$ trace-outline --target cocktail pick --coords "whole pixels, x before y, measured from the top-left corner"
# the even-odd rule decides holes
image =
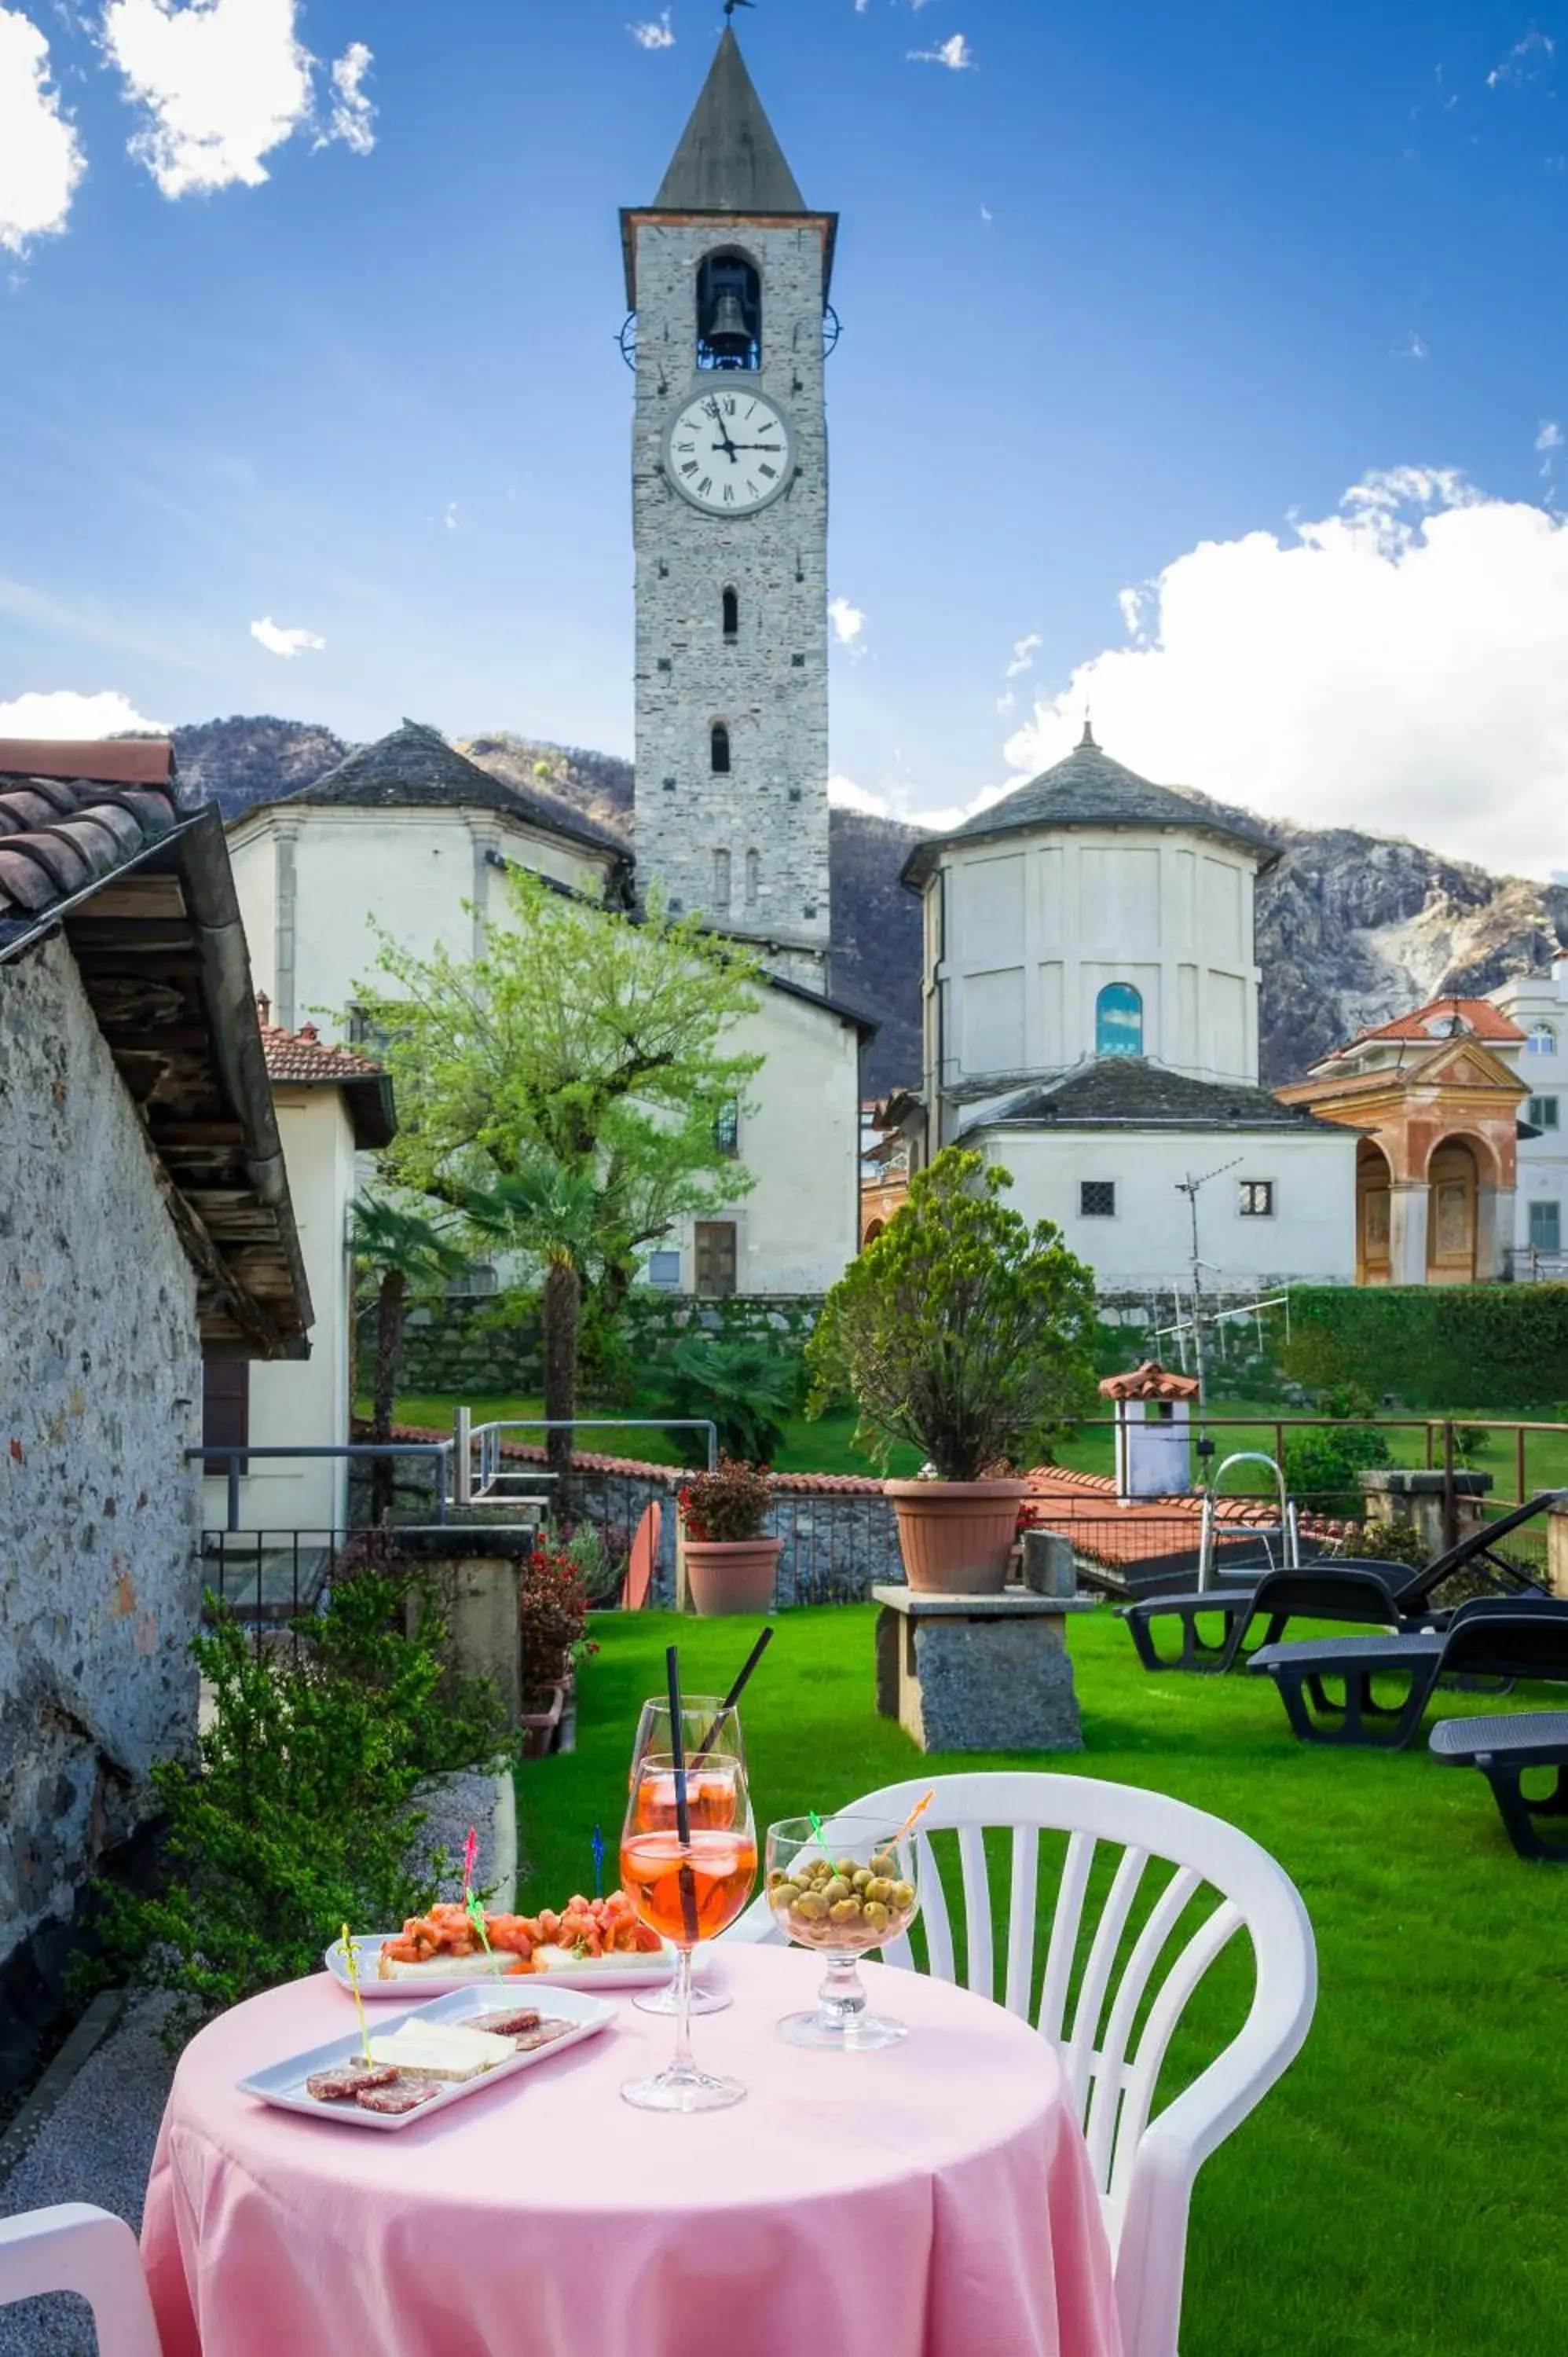
[[[498,1983],[501,1977],[501,1969],[489,1941],[483,1907],[477,1895],[470,1893],[465,1899],[465,1908],[470,1923],[474,1929]]]
[[[934,1787],[927,1792],[892,1837],[895,1844],[906,1838],[937,1796]]]
[[[672,1644],[667,1650],[667,1680],[678,1837],[683,1856],[678,1877],[683,1924],[689,1946],[695,1947],[700,1934],[695,1880],[684,1854],[690,1850],[691,1830],[683,1736],[678,1648]]]
[[[603,1886],[605,1843],[601,1826],[596,1824],[593,1830],[591,1847],[593,1856],[595,1896],[596,1900],[603,1898]]]
[[[367,2069],[371,2065],[369,2032],[360,1987],[357,1947],[346,1921],[341,1927],[340,1940],[350,1987],[357,2011],[361,2036],[363,2058]]]
[[[808,1813],[813,1835],[825,1857],[832,1858],[832,1852],[826,1841],[822,1818],[814,1810]]]
[[[465,1909],[468,1907],[478,1849],[478,1839],[476,1827],[470,1826],[465,1846],[462,1900]]]
[[[724,1717],[735,1710],[750,1678],[775,1633],[771,1626],[764,1629],[721,1706],[720,1711],[708,1729],[693,1761],[693,1768],[700,1768],[714,1740]]]

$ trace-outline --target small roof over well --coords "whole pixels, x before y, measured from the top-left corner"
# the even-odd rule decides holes
[[[274,803],[252,806],[234,823],[241,825],[265,808],[289,807],[478,809],[494,813],[537,831],[553,834],[624,862],[626,848],[610,832],[552,798],[503,782],[456,750],[435,727],[405,718],[400,727],[374,743],[356,749],[317,780]]]
[[[944,846],[1032,832],[1079,827],[1178,828],[1208,835],[1251,853],[1264,867],[1279,857],[1279,847],[1261,823],[1227,813],[1191,793],[1154,783],[1132,771],[1101,750],[1087,723],[1079,745],[1062,760],[956,828],[918,843],[906,862],[900,880],[908,888],[919,890],[935,869]]]
[[[1145,1361],[1133,1371],[1102,1380],[1098,1386],[1101,1395],[1116,1402],[1157,1401],[1187,1401],[1199,1397],[1201,1386],[1196,1379],[1165,1370],[1157,1361]]]
[[[167,741],[122,740],[101,744],[0,740],[0,967],[51,935],[62,933],[122,1082],[140,1113],[156,1181],[197,1280],[201,1339],[212,1356],[303,1357],[312,1313],[252,992],[246,946],[220,814],[214,805],[186,815],[177,807],[174,755]]]
[[[360,1150],[373,1150],[389,1145],[397,1132],[392,1078],[381,1065],[348,1049],[322,1042],[316,1025],[306,1022],[296,1034],[271,1022],[271,999],[260,992],[255,1001],[268,1076],[274,1086],[341,1091]]]

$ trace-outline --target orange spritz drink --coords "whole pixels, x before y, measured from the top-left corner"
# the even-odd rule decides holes
[[[632,1834],[622,1842],[621,1880],[640,1921],[673,1943],[714,1938],[729,1927],[747,1904],[756,1878],[757,1857],[755,1839],[728,1828],[699,1827],[693,1823],[689,1842],[683,1846],[674,1827]]]
[[[757,1841],[744,1769],[738,1760],[728,1760],[706,1781],[725,1790],[711,1804],[722,1808],[726,1823],[699,1823],[703,1775],[688,1778],[683,1758],[650,1754],[640,1759],[630,1792],[620,1846],[621,1882],[639,1920],[676,1948],[675,2010],[677,2024],[675,2056],[666,2071],[622,2087],[625,2099],[640,2108],[686,2113],[725,2107],[742,2099],[745,2090],[738,2083],[699,2072],[690,2049],[693,1953],[699,1941],[714,1938],[729,1927],[747,1905],[757,1869]],[[667,1801],[671,1823],[661,1822]]]

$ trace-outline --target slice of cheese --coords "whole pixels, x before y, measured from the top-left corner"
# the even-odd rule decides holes
[[[408,2022],[396,2032],[371,2039],[371,2061],[418,2075],[457,2081],[468,2080],[513,2058],[517,2050],[512,2039],[454,2025]]]

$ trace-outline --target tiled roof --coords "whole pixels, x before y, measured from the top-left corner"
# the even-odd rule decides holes
[[[1201,1387],[1196,1379],[1165,1370],[1158,1362],[1146,1361],[1135,1370],[1101,1381],[1099,1391],[1103,1397],[1117,1401],[1189,1400],[1199,1396]]]
[[[1138,776],[1105,754],[1086,726],[1083,739],[1074,751],[1032,781],[1018,788],[956,828],[917,844],[904,866],[901,881],[918,889],[935,867],[944,846],[1022,833],[1083,826],[1183,829],[1217,837],[1255,855],[1262,866],[1269,866],[1279,856],[1279,845],[1261,823],[1240,813],[1226,811],[1197,794],[1160,785]]]
[[[257,994],[256,1006],[268,1077],[273,1085],[338,1088],[345,1094],[358,1145],[365,1150],[390,1144],[397,1126],[390,1076],[382,1065],[355,1051],[321,1041],[316,1025],[306,1022],[296,1034],[271,1022],[271,1002],[264,994]]]
[[[456,751],[435,728],[405,718],[401,726],[381,740],[353,751],[325,775],[285,798],[287,806],[481,809],[625,858],[626,845],[605,829],[553,798],[506,784]]]
[[[1467,1033],[1482,1040],[1509,1045],[1522,1043],[1527,1034],[1487,999],[1451,996],[1436,999],[1387,1024],[1362,1030],[1341,1055],[1368,1040],[1433,1042]]]
[[[1270,1091],[1240,1082],[1206,1082],[1144,1059],[1118,1056],[1080,1066],[1055,1079],[1027,1087],[967,1120],[961,1135],[1000,1125],[1036,1127],[1305,1132],[1343,1128],[1281,1102]]]
[[[179,823],[172,748],[166,741],[85,744],[0,739],[0,925],[32,922],[137,856]]]
[[[1204,1501],[1201,1492],[1119,1503],[1112,1480],[1060,1467],[1045,1467],[1028,1476],[1031,1495],[1024,1512],[1034,1527],[1058,1531],[1071,1541],[1077,1555],[1115,1569],[1196,1550],[1200,1536]],[[1244,1540],[1249,1530],[1278,1526],[1278,1501],[1262,1497],[1222,1497],[1215,1501],[1215,1515],[1222,1549],[1226,1539]],[[1310,1512],[1300,1517],[1302,1534],[1322,1542],[1341,1536],[1346,1526]]]

